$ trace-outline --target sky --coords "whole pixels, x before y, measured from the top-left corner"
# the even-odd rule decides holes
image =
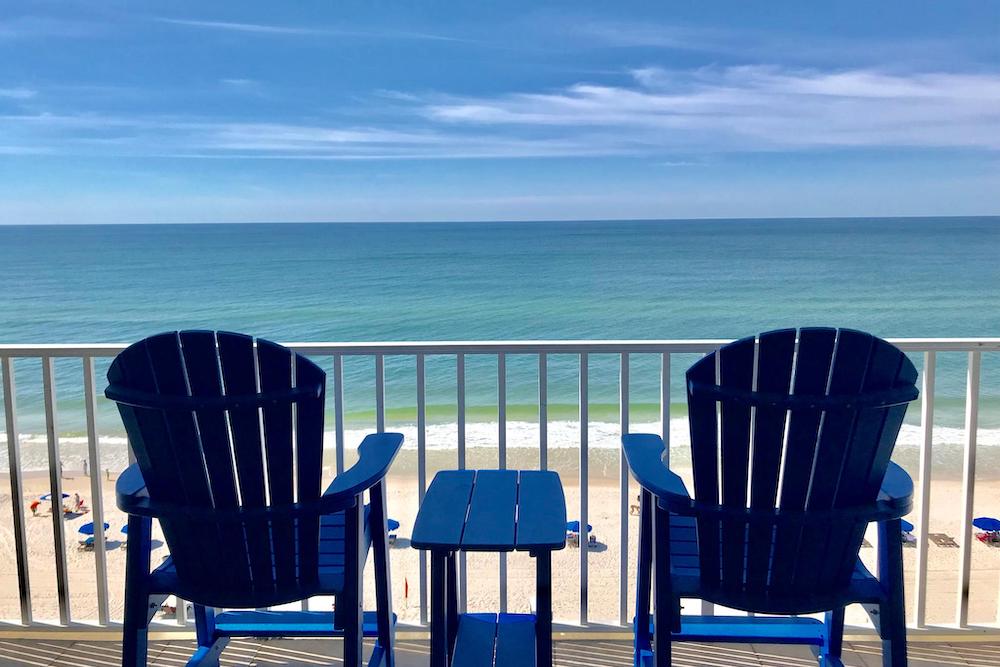
[[[753,2],[737,0],[702,3],[515,2],[126,2],[25,0],[0,4],[0,224],[309,221],[642,219],[647,218],[968,215],[1000,215],[1000,2]]]

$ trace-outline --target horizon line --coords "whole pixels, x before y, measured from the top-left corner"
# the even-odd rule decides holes
[[[151,222],[117,222],[87,223],[59,222],[17,223],[0,222],[0,227],[93,227],[116,226],[207,226],[240,225],[368,225],[449,224],[507,224],[638,223],[738,221],[756,222],[779,221],[903,220],[949,219],[953,220],[992,219],[1000,220],[1000,213],[968,215],[859,215],[837,216],[787,216],[741,217],[716,216],[667,218],[603,218],[531,219],[425,220],[382,220],[374,221],[352,220],[329,220],[323,221],[307,220],[260,221]]]

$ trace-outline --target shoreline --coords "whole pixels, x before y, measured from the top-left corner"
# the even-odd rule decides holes
[[[932,479],[961,480],[966,435],[963,429],[935,426],[932,447]],[[592,476],[601,476],[609,467],[617,471],[620,448],[620,424],[606,422],[589,422],[587,454]],[[537,422],[512,421],[506,424],[505,447],[508,467],[538,468],[540,458]],[[467,467],[499,467],[499,423],[467,423],[465,433]],[[567,469],[578,467],[581,434],[578,422],[549,421],[547,431],[547,453],[552,465]],[[426,426],[424,448],[428,469],[458,467],[458,431],[456,423]],[[977,479],[1000,480],[1000,430],[979,428],[977,435]],[[904,425],[892,459],[917,479],[923,431],[919,426]],[[21,475],[48,474],[47,440],[44,436],[20,435]],[[99,440],[100,470],[114,476],[127,466],[127,442],[124,437],[100,435]],[[59,436],[59,454],[65,475],[83,472],[85,463],[89,465],[88,439]],[[682,467],[690,465],[690,447],[687,419],[672,419],[670,427],[670,454],[672,463]],[[417,463],[418,435],[416,425],[389,424],[386,430],[402,432],[406,441],[394,468],[416,471]],[[344,434],[345,459],[349,461],[352,453],[365,435],[375,431],[369,428],[347,430]],[[334,468],[336,455],[336,433],[328,430],[324,435],[324,466]],[[632,423],[632,433],[660,433],[660,423]],[[7,447],[0,449],[0,475],[9,476]]]

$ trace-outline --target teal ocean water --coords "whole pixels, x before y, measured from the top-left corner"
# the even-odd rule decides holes
[[[813,219],[536,223],[305,224],[0,227],[0,343],[127,342],[160,331],[191,327],[242,331],[281,341],[388,341],[409,340],[733,338],[784,326],[823,325],[857,327],[885,337],[1000,336],[1000,218],[922,218],[914,219]],[[965,355],[940,354],[937,390],[938,423],[957,432],[962,423]],[[344,363],[349,427],[362,429],[374,421],[373,360],[361,358]],[[386,365],[389,424],[408,429],[415,416],[414,360],[390,357]],[[496,359],[482,357],[467,361],[469,420],[487,426],[496,419]],[[431,423],[445,429],[455,418],[455,360],[431,357],[427,363],[428,412]],[[536,359],[515,357],[508,359],[508,419],[526,426],[536,415]],[[28,441],[44,432],[39,364],[22,359],[16,363],[20,430]],[[84,431],[79,360],[58,362],[59,429],[70,442]],[[597,356],[590,363],[591,418],[610,427],[617,422],[617,358]],[[550,420],[569,420],[576,415],[577,360],[555,356],[550,362]],[[637,356],[632,360],[633,423],[657,421],[657,360]],[[987,354],[983,365],[982,443],[1000,444],[1000,358]],[[681,372],[694,358],[676,356],[673,416],[683,418]],[[102,402],[99,430],[112,437],[122,433],[115,412]]]

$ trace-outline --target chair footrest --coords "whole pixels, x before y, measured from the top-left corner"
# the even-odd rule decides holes
[[[818,619],[799,617],[696,616],[682,616],[680,633],[672,633],[671,638],[675,641],[759,643],[810,645],[820,646],[824,645],[824,623]],[[653,632],[653,624],[650,622],[650,636]]]
[[[334,620],[334,613],[325,611],[272,611],[237,610],[221,612],[215,616],[216,635],[224,637],[241,637],[245,636],[264,637],[299,637],[304,636],[327,637],[344,636],[343,628],[336,628]],[[366,611],[363,615],[363,634],[367,637],[377,636],[377,623],[376,612]],[[396,615],[393,613],[392,624],[396,623]]]
[[[459,617],[459,622],[452,667],[533,667],[536,663],[535,616],[530,614],[464,614]]]

